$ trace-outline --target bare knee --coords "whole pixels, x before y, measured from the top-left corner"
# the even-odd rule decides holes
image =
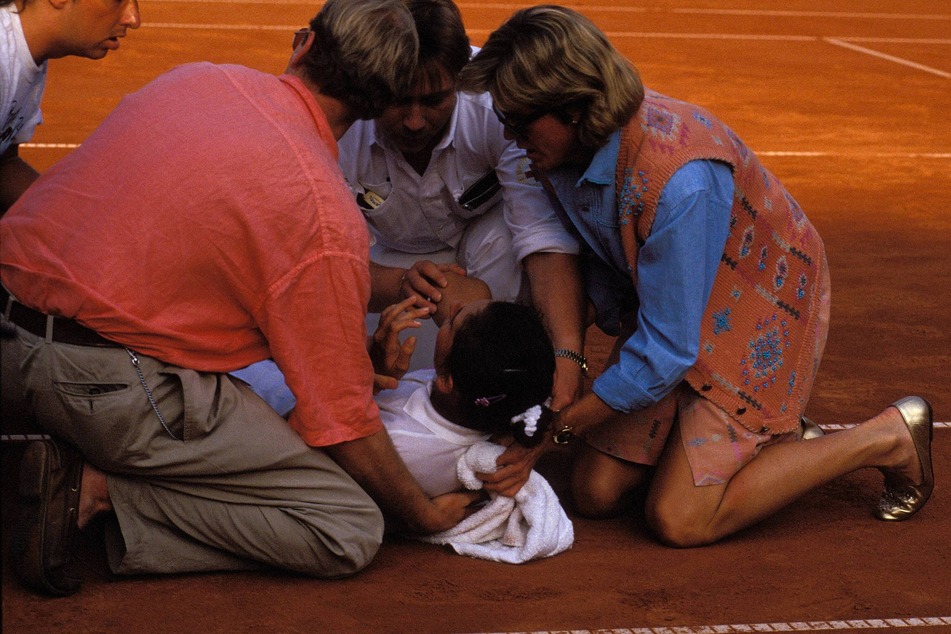
[[[575,481],[572,485],[572,500],[575,511],[582,516],[592,518],[603,518],[616,516],[625,510],[630,497],[611,483],[600,481],[587,480],[582,482]]]
[[[659,541],[668,546],[680,548],[696,547],[710,544],[718,540],[709,529],[709,522],[691,513],[682,500],[660,500],[649,498],[645,507],[645,518],[648,526]]]
[[[573,503],[576,512],[585,517],[598,518],[613,517],[627,510],[631,505],[639,488],[645,480],[645,467],[622,461],[592,449],[588,449],[579,455],[574,468],[571,487]]]

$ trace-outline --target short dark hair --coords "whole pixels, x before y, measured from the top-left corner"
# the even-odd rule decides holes
[[[492,434],[513,434],[516,441],[525,446],[534,446],[544,438],[552,414],[545,406],[537,430],[530,436],[525,435],[524,424],[513,423],[512,418],[546,401],[552,390],[555,361],[552,343],[539,314],[533,307],[495,300],[470,316],[459,326],[445,364],[458,396],[465,426]]]
[[[321,93],[341,101],[360,119],[375,119],[400,95],[407,91],[414,73],[418,52],[418,40],[412,19],[402,0],[328,0],[310,23],[310,28],[315,34],[315,42],[302,61],[308,76],[320,89]]]
[[[454,81],[471,56],[470,42],[466,32],[460,11],[452,0],[404,0],[414,20],[419,40],[419,53],[415,80],[423,79],[433,85],[438,84],[442,70],[446,70]]]

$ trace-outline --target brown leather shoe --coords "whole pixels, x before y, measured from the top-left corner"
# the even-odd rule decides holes
[[[24,452],[21,464],[19,485],[20,501],[19,516],[12,540],[10,555],[14,571],[25,585],[37,591],[57,596],[67,596],[79,590],[80,579],[69,572],[75,538],[78,531],[77,525],[83,464],[82,456],[73,448],[59,440],[30,441]]]

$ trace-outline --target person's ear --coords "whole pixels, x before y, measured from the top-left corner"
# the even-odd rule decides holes
[[[315,33],[312,31],[308,31],[306,38],[294,50],[288,63],[288,69],[298,65],[314,44],[315,38]]]
[[[575,107],[570,107],[565,110],[565,113],[567,121],[570,125],[578,125],[585,111],[582,108],[574,106]]]
[[[452,394],[454,387],[452,377],[447,373],[438,372],[434,381],[434,387],[440,394],[447,395]]]

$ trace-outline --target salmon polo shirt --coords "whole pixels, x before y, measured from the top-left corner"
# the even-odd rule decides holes
[[[298,402],[289,422],[309,445],[323,446],[364,437],[383,429],[372,397],[373,369],[366,348],[365,316],[370,290],[367,229],[337,165],[337,145],[327,120],[311,92],[297,77],[272,75],[239,66],[198,63],[177,67],[124,99],[87,141],[44,174],[0,221],[0,276],[5,287],[24,304],[46,313],[72,318],[121,344],[174,365],[205,372],[228,372],[270,357],[278,364]]]

